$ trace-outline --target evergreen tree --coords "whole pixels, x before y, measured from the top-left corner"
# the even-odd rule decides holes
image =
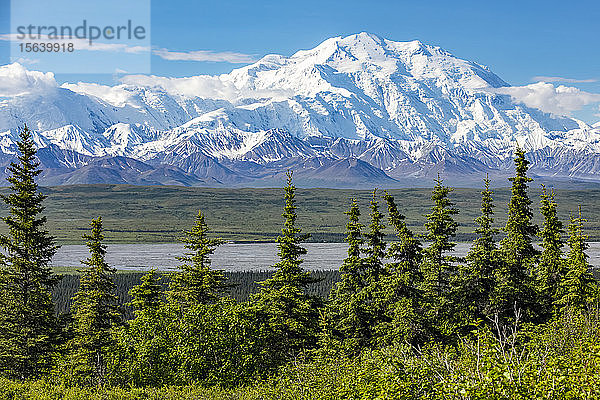
[[[262,325],[265,344],[270,350],[270,362],[275,366],[296,355],[302,351],[314,347],[317,338],[318,322],[318,299],[306,293],[306,286],[313,281],[309,273],[302,268],[302,256],[307,253],[302,244],[309,236],[296,226],[297,215],[296,210],[295,193],[296,189],[292,180],[292,171],[287,172],[287,185],[285,189],[284,226],[281,234],[277,239],[278,254],[280,261],[273,266],[276,270],[271,278],[260,283],[261,289],[253,298],[256,305],[257,318]]]
[[[129,291],[129,293],[132,299],[130,305],[135,309],[136,313],[153,312],[159,309],[163,302],[163,292],[161,282],[161,278],[157,273],[155,269],[151,269],[150,271],[141,277],[141,284],[134,287]]]
[[[527,194],[528,184],[532,179],[527,176],[529,162],[525,158],[525,152],[517,146],[515,162],[515,177],[509,178],[512,183],[512,193],[508,207],[508,217],[505,229],[506,236],[500,243],[502,254],[504,261],[501,268],[496,273],[496,285],[492,299],[493,307],[501,319],[512,318],[518,310],[523,313],[525,321],[535,318],[534,307],[534,293],[531,287],[531,270],[538,252],[534,249],[533,238],[537,232],[537,226],[532,223],[533,215],[531,208],[531,201]]]
[[[405,222],[405,216],[400,213],[393,197],[387,191],[384,196],[388,210],[388,219],[396,234],[397,240],[389,245],[386,256],[393,261],[386,264],[387,274],[383,277],[380,287],[382,288],[381,293],[377,300],[381,303],[379,307],[384,309],[385,318],[381,318],[377,327],[377,336],[380,344],[391,344],[399,342],[409,342],[415,344],[422,342],[425,338],[426,332],[421,308],[422,294],[419,288],[422,279],[420,267],[423,251],[420,241],[408,228]]]
[[[0,256],[0,369],[4,375],[22,379],[37,376],[47,368],[59,333],[50,291],[58,280],[51,272],[50,261],[58,248],[54,239],[45,228],[46,217],[40,215],[44,210],[43,202],[46,196],[39,192],[35,179],[41,172],[36,155],[36,151],[30,130],[25,126],[19,135],[18,148],[18,162],[12,162],[8,168],[11,194],[1,196],[9,209],[9,215],[1,219],[8,225],[8,235],[0,235],[0,245],[4,250]]]
[[[579,208],[578,217],[571,216],[568,228],[570,234],[568,241],[569,250],[566,260],[565,274],[558,286],[558,294],[556,303],[562,310],[569,309],[584,311],[597,296],[598,286],[597,282],[590,271],[590,266],[587,260],[588,257],[585,251],[588,247],[587,238],[583,231],[583,225],[586,220],[581,215],[581,208]]]
[[[452,242],[451,238],[455,236],[458,225],[454,219],[454,215],[458,214],[458,209],[454,208],[454,203],[450,200],[448,196],[452,189],[443,185],[442,179],[438,176],[435,180],[435,184],[431,198],[434,204],[431,213],[426,215],[427,221],[425,226],[427,232],[424,238],[432,243],[426,248],[426,255],[429,261],[439,266],[455,261],[454,257],[444,256],[445,253],[454,249],[456,243]]]
[[[361,255],[364,240],[362,236],[362,230],[365,226],[359,222],[360,218],[360,210],[356,199],[352,199],[350,210],[344,213],[348,216],[348,221],[346,225],[346,240],[348,244],[347,256],[340,268],[341,278],[340,286],[338,285],[338,292],[355,293],[361,289],[364,285],[365,264]]]
[[[443,185],[443,181],[438,177],[435,182],[431,198],[434,204],[431,213],[426,215],[427,221],[425,225],[426,231],[425,240],[431,243],[425,250],[422,265],[423,280],[421,285],[427,305],[427,314],[432,324],[436,326],[440,333],[444,335],[450,334],[453,329],[451,321],[453,317],[453,308],[451,296],[451,283],[457,272],[456,257],[446,255],[446,253],[453,250],[456,244],[450,240],[455,236],[458,225],[454,219],[454,215],[459,214],[453,203],[448,197],[452,189]]]
[[[501,263],[494,238],[498,233],[498,229],[493,227],[494,215],[493,192],[490,188],[490,182],[487,176],[484,181],[485,187],[481,194],[481,214],[474,220],[478,226],[475,230],[476,238],[466,257],[466,263],[461,265],[455,290],[460,322],[464,330],[468,332],[472,329],[472,324],[482,320],[487,322],[491,316],[490,297],[495,285],[495,274]]]
[[[114,343],[112,332],[113,327],[120,322],[121,318],[113,278],[116,271],[105,262],[106,247],[103,243],[104,237],[101,216],[91,221],[91,233],[83,235],[90,253],[89,258],[81,262],[87,266],[80,279],[80,286],[74,298],[74,308],[75,335],[70,346],[72,350],[75,372],[82,375],[90,383],[101,384],[105,383],[107,374],[107,357],[111,350]]]
[[[534,181],[526,175],[529,168],[529,161],[525,159],[525,152],[518,146],[515,153],[515,176],[509,179],[512,183],[511,196],[508,207],[508,218],[505,229],[506,233],[506,237],[501,243],[503,249],[507,257],[514,263],[527,266],[526,263],[531,261],[538,254],[533,245],[533,237],[537,234],[538,228],[533,223],[533,213],[531,207],[532,202],[529,197],[527,191],[529,182]]]
[[[352,199],[350,210],[344,213],[349,216],[346,226],[346,240],[348,244],[347,256],[340,268],[340,281],[332,288],[324,317],[321,341],[321,346],[329,351],[341,350],[348,354],[354,354],[364,347],[369,336],[371,328],[364,305],[359,300],[359,295],[365,286],[365,272],[366,264],[361,256],[363,243],[362,230],[363,226],[360,222],[360,211],[356,199]]]
[[[564,232],[562,222],[558,219],[557,212],[557,205],[554,199],[555,195],[553,190],[548,192],[545,186],[542,184],[541,204],[540,209],[541,213],[544,218],[544,224],[540,234],[542,241],[541,245],[543,249],[538,262],[536,274],[537,286],[537,290],[539,297],[540,312],[547,318],[552,313],[552,305],[557,299],[557,294],[558,286],[562,277],[564,264],[562,248],[564,244],[562,237]]]
[[[386,290],[382,284],[388,275],[384,264],[384,260],[386,253],[386,246],[383,220],[384,216],[379,210],[379,202],[377,196],[377,190],[375,189],[372,194],[372,199],[370,203],[370,211],[369,215],[370,219],[369,228],[365,234],[364,263],[364,288],[357,293],[356,303],[361,311],[361,323],[363,328],[358,347],[356,348],[355,352],[374,345],[378,339],[376,333],[377,327],[384,323],[388,322],[388,316],[386,315],[387,305],[385,302]]]
[[[377,190],[375,189],[372,194],[372,199],[370,203],[370,220],[369,229],[365,234],[366,244],[364,251],[366,256],[364,260],[365,265],[365,278],[368,284],[379,282],[381,276],[385,271],[383,260],[385,256],[386,247],[383,221],[384,216],[379,210],[379,203],[377,199]]]
[[[207,304],[215,302],[226,287],[223,271],[210,269],[210,255],[214,253],[215,248],[223,243],[221,239],[208,237],[209,230],[203,214],[200,210],[194,226],[190,231],[184,232],[184,237],[180,240],[185,244],[185,248],[191,251],[176,259],[184,263],[179,267],[182,271],[172,275],[170,286],[169,297],[171,302],[188,308],[198,304]]]
[[[415,285],[421,281],[421,272],[419,268],[423,255],[422,245],[420,241],[407,226],[405,222],[405,216],[400,213],[393,197],[386,191],[384,197],[387,204],[390,225],[394,228],[398,241],[391,243],[387,252],[387,257],[395,261],[386,265],[388,270],[400,271],[409,273],[410,282]]]
[[[174,378],[181,363],[175,359],[176,345],[174,332],[180,332],[181,319],[174,318],[173,310],[164,303],[161,279],[155,270],[151,270],[141,278],[141,284],[134,287],[129,292],[132,298],[130,304],[134,309],[135,318],[115,332],[117,340],[117,349],[111,362],[112,369],[120,372],[116,375],[126,378],[121,384],[131,383],[142,386],[158,386],[173,382]]]

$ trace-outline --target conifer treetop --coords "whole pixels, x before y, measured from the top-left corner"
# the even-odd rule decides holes
[[[426,250],[430,255],[431,260],[438,264],[443,264],[446,258],[443,254],[454,249],[456,243],[452,242],[451,238],[455,236],[458,225],[453,216],[459,213],[458,209],[454,207],[454,202],[448,197],[453,189],[443,185],[443,182],[438,173],[432,193],[431,198],[433,205],[431,212],[426,215],[427,221],[425,225],[427,232],[425,237],[427,241],[432,242]]]
[[[511,196],[508,207],[508,217],[505,229],[506,236],[503,242],[503,248],[514,262],[526,262],[538,254],[533,246],[533,237],[538,233],[538,227],[533,224],[533,212],[531,208],[532,202],[528,195],[528,183],[533,180],[527,176],[529,166],[529,162],[525,157],[524,152],[518,145],[515,152],[515,176],[508,179],[512,182]]]
[[[183,263],[180,267],[181,271],[172,275],[169,294],[170,299],[176,303],[187,307],[202,304],[206,304],[214,302],[219,298],[219,294],[227,287],[223,271],[211,269],[211,261],[210,257],[218,246],[224,243],[222,239],[209,237],[209,229],[203,213],[199,211],[194,224],[191,230],[185,231],[181,241],[185,244],[185,248],[190,251],[176,259]]]
[[[280,260],[274,266],[276,270],[273,277],[263,282],[263,286],[274,288],[281,288],[285,286],[297,288],[305,288],[309,283],[313,282],[309,272],[304,270],[301,265],[303,262],[302,256],[308,251],[300,244],[309,238],[310,234],[303,234],[301,229],[296,224],[297,219],[295,194],[296,188],[293,184],[293,173],[290,169],[286,174],[286,185],[284,189],[284,197],[285,203],[282,215],[284,219],[284,226],[276,240],[278,249],[278,255]]]

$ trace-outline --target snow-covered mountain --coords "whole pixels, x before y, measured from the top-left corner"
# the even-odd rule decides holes
[[[509,85],[484,66],[457,58],[440,48],[416,41],[396,43],[365,32],[353,36],[330,38],[313,49],[300,51],[290,57],[267,55],[258,62],[223,75],[170,78],[151,76],[126,76],[121,84],[113,87],[87,83],[57,84],[52,74],[28,70],[18,64],[0,66],[0,165],[6,165],[14,152],[18,129],[26,124],[33,129],[43,164],[47,168],[41,183],[58,184],[111,182],[145,184],[220,185],[266,186],[279,185],[285,169],[295,169],[299,185],[332,187],[425,185],[438,173],[463,185],[478,182],[485,173],[503,178],[510,168],[513,150],[517,143],[526,150],[535,174],[558,179],[600,179],[600,124],[592,126],[566,116],[558,116],[527,106],[508,95]]]

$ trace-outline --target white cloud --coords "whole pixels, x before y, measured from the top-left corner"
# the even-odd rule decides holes
[[[122,83],[138,86],[154,88],[159,88],[172,95],[179,95],[187,97],[199,97],[226,100],[232,102],[245,98],[271,98],[277,100],[281,100],[293,96],[292,91],[282,90],[239,90],[232,82],[222,79],[218,76],[203,75],[180,78],[173,78],[148,75],[129,75],[120,79]]]
[[[64,83],[61,87],[65,88],[77,93],[94,96],[114,106],[122,107],[127,104],[134,95],[131,91],[126,90],[123,85],[113,86],[109,86],[92,83],[79,82],[75,84],[71,83]]]
[[[34,59],[21,57],[14,59],[14,57],[11,57],[11,62],[13,63],[17,63],[23,65],[32,65],[40,63],[40,60],[38,59]]]
[[[233,85],[225,83],[217,76],[202,75],[182,78],[173,78],[150,75],[129,75],[121,78],[121,82],[131,85],[161,89],[171,94],[189,97],[200,97],[224,99],[231,99],[236,97],[237,90]]]
[[[247,54],[232,52],[218,52],[203,50],[184,52],[171,51],[167,49],[154,49],[152,53],[166,60],[197,61],[221,62],[236,63],[251,63],[256,61],[256,57]]]
[[[538,82],[531,85],[495,88],[486,90],[496,93],[509,95],[515,101],[523,104],[529,107],[536,108],[548,113],[556,115],[569,115],[574,111],[580,110],[586,105],[600,102],[600,94],[586,92],[574,87],[569,87],[562,85],[555,87],[552,83]]]
[[[63,83],[60,87],[82,94],[94,96],[112,105],[121,107],[127,105],[136,106],[136,98],[138,91],[131,86],[164,90],[171,95],[190,98],[197,97],[224,100],[234,103],[243,99],[264,99],[282,101],[295,95],[292,91],[286,90],[239,89],[227,77],[204,75],[180,78],[175,78],[147,75],[125,75],[120,78],[121,85],[111,86],[84,82],[72,83]],[[31,71],[18,63],[0,66],[0,97],[10,97],[46,91],[59,87],[52,72]]]
[[[37,71],[29,71],[24,67],[16,62],[12,64],[0,66],[0,97],[8,97],[45,91],[59,87],[52,72],[45,73]]]
[[[184,52],[182,51],[173,51],[163,48],[158,48],[152,49],[147,46],[133,46],[121,43],[112,43],[96,42],[90,43],[87,39],[69,38],[51,39],[46,35],[42,35],[41,38],[36,39],[34,43],[63,44],[67,45],[71,42],[74,46],[75,50],[92,51],[122,52],[132,54],[140,54],[150,52],[166,60],[181,61],[197,61],[220,62],[226,62],[236,64],[241,64],[251,63],[256,61],[256,57],[243,53],[224,51],[226,52],[218,52],[207,50],[200,50]],[[0,34],[0,40],[19,43],[24,40],[18,39],[17,34]]]
[[[543,76],[534,76],[531,81],[542,82],[554,82],[577,83],[593,83],[599,81],[596,79],[577,79],[561,77]]]

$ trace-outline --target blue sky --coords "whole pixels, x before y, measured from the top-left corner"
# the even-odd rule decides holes
[[[171,0],[151,2],[151,48],[166,50],[174,58],[183,58],[172,52],[186,53],[207,50],[213,57],[239,60],[258,58],[269,53],[289,55],[300,49],[312,48],[329,37],[368,31],[393,40],[404,41],[417,39],[429,44],[439,45],[457,56],[489,66],[494,72],[512,85],[526,85],[537,81],[539,76],[561,78],[566,81],[555,80],[554,85],[565,84],[593,93],[600,93],[600,1],[506,1],[500,2],[468,1],[347,1],[306,0],[294,2],[286,1],[198,1]],[[156,75],[177,76],[224,73],[244,63],[168,60],[154,54],[151,59],[151,73]],[[113,84],[118,77],[112,74],[56,74],[58,81],[88,81]],[[597,102],[573,112],[574,116],[593,122],[600,120]],[[0,0],[0,33],[10,32],[9,0]],[[10,62],[8,43],[0,41],[0,65]]]

